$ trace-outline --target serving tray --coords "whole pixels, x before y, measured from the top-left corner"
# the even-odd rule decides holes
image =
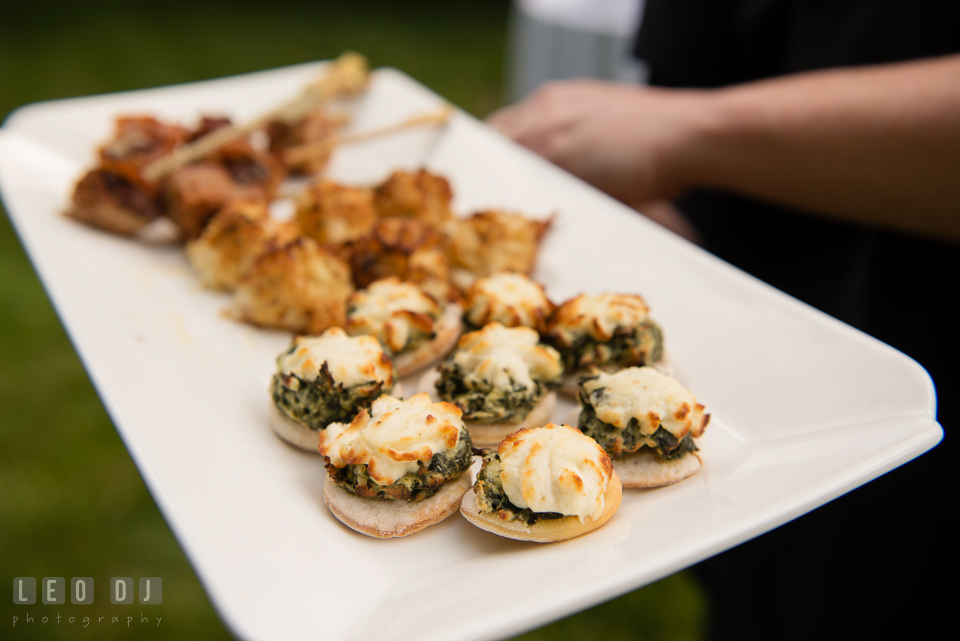
[[[451,179],[455,211],[465,215],[482,208],[506,208],[537,217],[557,216],[544,241],[536,275],[556,302],[583,292],[641,293],[661,326],[682,378],[713,416],[701,444],[705,466],[699,474],[674,487],[626,493],[617,515],[602,529],[579,539],[545,546],[507,540],[476,529],[457,515],[410,538],[383,541],[365,537],[342,526],[323,506],[323,461],[281,442],[267,426],[268,380],[290,334],[251,328],[224,316],[230,297],[203,290],[191,274],[181,247],[159,241],[122,239],[62,217],[75,181],[94,161],[94,148],[109,137],[117,114],[145,113],[191,125],[202,114],[226,114],[242,122],[291,97],[319,73],[322,62],[200,83],[31,105],[14,112],[0,130],[0,187],[5,205],[126,447],[227,626],[244,639],[357,639],[482,640],[510,636],[647,584],[780,525],[884,473],[936,445],[943,433],[935,418],[935,391],[926,371],[905,355],[785,295],[693,246],[458,111],[444,130],[421,128],[336,151],[327,175],[345,183],[375,184],[397,168],[426,167]],[[440,106],[442,99],[397,70],[380,69],[354,109],[356,130],[389,124]],[[554,420],[568,418],[572,404],[558,406]]]

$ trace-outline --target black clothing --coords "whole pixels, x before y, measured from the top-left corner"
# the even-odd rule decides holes
[[[932,376],[938,392],[938,420],[945,430],[944,440],[935,450],[799,519],[693,568],[712,597],[711,639],[857,639],[916,638],[945,624],[954,593],[943,584],[960,575],[956,552],[960,531],[950,520],[959,505],[956,435],[960,426],[960,344],[953,300],[960,291],[960,246],[835,222],[729,194],[699,189],[676,202],[700,231],[707,249],[774,286],[890,344],[917,360]],[[825,68],[906,60],[960,52],[960,2],[934,0],[648,0],[636,52],[651,66],[651,84],[673,87],[718,87],[784,74]]]

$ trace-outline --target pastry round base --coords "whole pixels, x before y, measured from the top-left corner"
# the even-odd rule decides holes
[[[375,538],[392,538],[406,536],[420,531],[447,518],[456,512],[462,498],[472,486],[472,475],[469,470],[456,478],[445,483],[441,490],[433,496],[418,502],[360,497],[344,489],[327,476],[324,485],[324,501],[335,517],[351,529]]]
[[[269,404],[269,422],[275,433],[288,443],[304,450],[319,454],[319,430],[313,430],[293,420],[277,408],[271,400]],[[399,398],[403,394],[402,384],[398,380],[390,394]]]
[[[398,372],[401,377],[414,373],[439,361],[454,348],[462,330],[462,308],[457,304],[448,304],[441,320],[441,324],[434,338],[418,346],[411,351],[398,354],[393,360]]]
[[[502,521],[496,513],[480,513],[477,507],[475,493],[469,491],[463,498],[460,505],[460,512],[469,521],[477,527],[500,536],[517,540],[541,543],[562,541],[577,537],[599,528],[611,518],[619,506],[622,499],[622,486],[615,469],[604,497],[604,510],[597,520],[581,523],[578,517],[570,516],[559,519],[542,520],[529,527],[519,521]]]
[[[675,484],[695,474],[702,466],[702,461],[696,452],[692,452],[673,460],[664,460],[647,447],[640,450],[612,459],[615,471],[619,473],[624,488],[655,488]]]
[[[269,422],[275,433],[287,442],[299,448],[319,454],[319,431],[311,429],[291,419],[277,408],[271,400],[269,410]]]
[[[470,433],[473,446],[480,448],[495,447],[507,436],[524,428],[541,427],[549,422],[557,401],[556,393],[550,391],[530,412],[521,422],[515,423],[504,422],[500,423],[483,423],[468,421],[463,421]]]

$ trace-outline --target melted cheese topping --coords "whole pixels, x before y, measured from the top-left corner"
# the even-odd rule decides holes
[[[392,363],[384,353],[378,340],[370,336],[350,337],[342,329],[335,327],[327,330],[320,337],[298,337],[295,341],[295,348],[279,357],[278,364],[281,374],[294,374],[302,379],[311,381],[316,379],[323,363],[325,363],[335,383],[341,384],[346,388],[374,380],[383,382],[385,388],[392,388],[394,381]]]
[[[536,512],[553,512],[578,517],[581,522],[596,520],[604,511],[604,495],[612,475],[612,464],[608,456],[596,442],[570,426],[549,424],[541,428],[521,430],[509,436],[500,443],[498,451],[501,461],[501,478],[504,491],[511,502],[522,508],[528,508]]]
[[[583,385],[600,420],[616,428],[624,429],[632,419],[638,420],[642,435],[652,435],[660,426],[679,439],[690,433],[696,438],[701,435],[709,418],[692,393],[676,380],[652,367],[629,367],[613,374],[600,373],[597,378],[585,381]],[[598,398],[594,396],[594,391],[599,391]]]
[[[551,322],[550,332],[570,344],[579,336],[588,334],[598,341],[609,341],[618,327],[630,327],[647,320],[649,310],[642,298],[636,295],[608,294],[581,295],[562,304]]]
[[[478,331],[469,333],[461,337],[453,357],[454,361],[464,372],[464,381],[469,387],[484,388],[484,380],[494,387],[511,387],[517,385],[528,388],[534,386],[534,378],[543,381],[557,378],[563,370],[559,354],[551,347],[539,344],[539,335],[535,330],[525,327],[507,328],[494,321]]]
[[[402,351],[417,334],[432,335],[435,330],[435,321],[440,317],[442,310],[438,302],[412,283],[402,282],[395,276],[372,282],[366,290],[356,291],[348,300],[348,308],[352,309],[347,322],[347,331],[353,335],[365,334],[375,336],[394,353]]]
[[[492,321],[497,321],[508,327],[525,326],[540,330],[544,329],[545,321],[553,311],[554,306],[545,295],[543,287],[522,274],[505,272],[492,276],[479,279],[473,283],[467,294],[467,319],[476,326],[482,326]]]
[[[361,411],[351,424],[333,423],[321,432],[319,450],[337,469],[349,465],[368,465],[368,475],[379,485],[391,485],[408,473],[416,473],[419,468],[418,460],[428,464],[433,455],[451,450],[457,446],[463,425],[460,408],[445,402],[432,403],[428,394],[422,392],[404,401],[385,395],[374,401],[369,412]]]

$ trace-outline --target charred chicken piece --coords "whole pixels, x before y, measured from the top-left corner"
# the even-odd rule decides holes
[[[300,175],[316,174],[324,168],[334,145],[327,146],[324,153],[306,159],[290,161],[284,158],[284,151],[313,143],[332,142],[339,128],[344,124],[343,119],[328,115],[324,110],[316,109],[302,119],[292,124],[277,120],[270,123],[267,128],[269,139],[269,150],[284,166],[289,173]]]
[[[264,189],[257,185],[244,186],[235,182],[225,167],[213,162],[202,162],[175,170],[165,181],[163,195],[168,217],[180,228],[187,239],[195,239],[199,237],[207,223],[226,203],[236,200],[266,202],[266,195]]]
[[[289,330],[301,334],[318,335],[330,327],[344,325],[346,317],[346,300],[353,290],[349,269],[345,262],[310,238],[302,236],[285,244],[268,248],[255,259],[237,287],[234,297],[234,311],[239,318],[259,326]]]
[[[114,233],[126,235],[133,234],[162,214],[162,206],[157,196],[158,186],[143,179],[140,171],[147,163],[167,153],[186,138],[187,132],[179,126],[166,124],[149,117],[122,117],[117,119],[114,139],[99,149],[100,165],[86,174],[76,185],[68,215],[81,221]]]
[[[137,183],[115,172],[102,169],[95,169],[88,172],[77,184],[74,191],[71,207],[66,211],[67,215],[83,222],[116,234],[127,235],[133,234],[162,214],[161,206],[157,198]]]

